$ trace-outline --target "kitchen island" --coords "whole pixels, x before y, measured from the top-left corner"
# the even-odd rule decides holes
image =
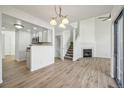
[[[27,58],[27,67],[31,70],[29,71],[34,71],[42,68],[49,65],[54,63],[54,48],[51,43],[43,43],[41,44],[32,44],[30,47],[30,52],[28,49],[27,53],[28,51],[27,55],[28,53]]]

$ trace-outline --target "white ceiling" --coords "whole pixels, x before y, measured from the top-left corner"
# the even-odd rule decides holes
[[[110,13],[113,7],[112,5],[63,5],[61,6],[62,8],[62,12],[64,15],[68,15],[70,21],[73,22],[81,19],[85,19],[87,18],[99,16],[107,13]],[[26,12],[32,15],[33,16],[37,17],[47,22],[49,22],[51,18],[51,17],[55,16],[54,6],[52,5],[15,5],[17,6],[12,6],[14,7],[21,10]]]
[[[19,20],[23,23],[21,24],[25,27],[21,30],[26,31],[30,29],[32,31],[34,31],[33,27],[34,28],[35,27],[38,29],[35,31],[43,31],[47,30],[47,29],[36,25],[22,20],[21,19],[17,19],[17,18],[3,14],[2,15],[2,27],[5,28],[1,30],[6,31],[15,31],[14,23],[15,25],[17,21],[18,20]]]
[[[92,17],[96,17],[107,13],[110,13],[113,7],[112,5],[65,5],[60,7],[62,7],[62,14],[67,15],[68,15],[68,17],[70,21],[71,22]],[[56,6],[50,5],[15,5],[11,6],[14,7],[17,9],[19,9],[28,13],[45,21],[48,22],[50,21],[51,17],[55,16],[55,14],[54,7]],[[2,23],[3,27],[7,28],[4,30],[13,30],[15,29],[13,25],[14,24],[15,24],[18,19],[10,16],[8,16],[4,14],[2,16]],[[25,26],[24,30],[31,29],[36,26],[40,31],[42,27],[39,27],[33,24],[26,22],[22,20],[21,20],[24,26]]]

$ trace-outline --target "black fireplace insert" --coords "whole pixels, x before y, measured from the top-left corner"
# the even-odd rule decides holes
[[[83,57],[92,57],[92,49],[83,49]]]

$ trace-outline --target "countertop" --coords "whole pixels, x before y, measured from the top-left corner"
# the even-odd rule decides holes
[[[26,50],[28,52],[30,52],[31,46],[52,46],[52,43],[50,42],[40,42],[42,43],[37,43],[29,45]]]
[[[41,42],[40,43],[30,44],[32,45],[30,46],[37,45],[40,46],[38,45],[43,46],[51,46],[52,44],[52,42]]]

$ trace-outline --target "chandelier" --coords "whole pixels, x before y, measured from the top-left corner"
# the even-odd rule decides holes
[[[57,7],[59,8],[57,9],[56,5],[55,8],[56,17],[52,17],[52,18],[50,22],[50,23],[52,26],[56,26],[58,24],[60,28],[66,28],[66,26],[65,25],[69,23],[69,21],[67,17],[68,16],[62,15],[62,10],[61,6]]]

